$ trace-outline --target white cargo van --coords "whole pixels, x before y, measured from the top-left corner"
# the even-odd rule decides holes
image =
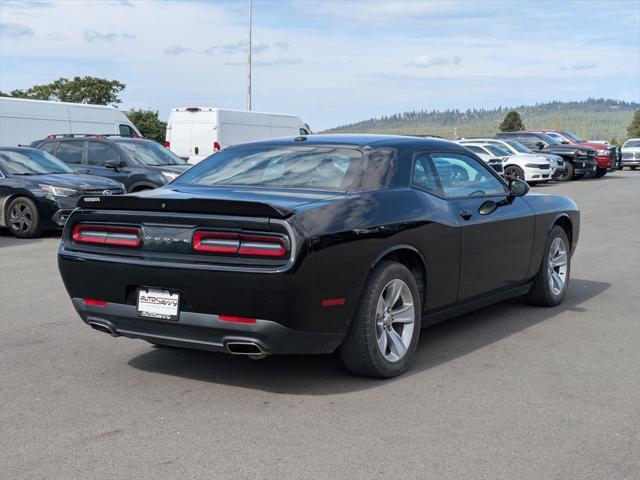
[[[189,163],[195,163],[226,147],[237,144],[279,137],[306,135],[310,133],[307,126],[296,115],[234,110],[205,107],[172,108],[167,125],[165,146],[182,158],[188,159]]]
[[[0,146],[15,146],[20,144],[27,145],[33,141],[41,139],[54,134],[114,134],[130,137],[141,136],[135,126],[131,123],[123,112],[111,106],[95,105],[0,97]]]

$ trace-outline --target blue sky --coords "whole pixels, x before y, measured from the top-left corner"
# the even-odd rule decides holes
[[[508,106],[555,100],[578,100],[590,97],[605,97],[633,101],[640,101],[640,1],[475,1],[471,0],[429,1],[268,1],[254,0],[254,33],[253,106],[255,110],[297,113],[316,130],[405,110]],[[67,1],[0,0],[0,90],[8,91],[50,81],[62,76],[91,75],[120,80],[127,85],[121,108],[153,108],[165,119],[173,106],[212,106],[244,109],[246,102],[247,1],[139,0]]]

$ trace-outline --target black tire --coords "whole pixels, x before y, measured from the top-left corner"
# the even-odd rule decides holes
[[[346,338],[340,348],[340,354],[343,362],[347,369],[353,373],[376,378],[388,378],[396,376],[404,372],[408,367],[416,349],[420,333],[421,317],[421,301],[415,278],[405,266],[395,262],[385,261],[377,265],[370,275],[363,289],[359,305],[351,324]],[[413,330],[411,338],[403,356],[394,361],[389,361],[381,351],[378,342],[377,330],[378,319],[376,314],[378,303],[390,283],[396,280],[401,280],[408,288],[410,292],[414,309]],[[385,332],[381,330],[384,337]]]
[[[637,166],[633,165],[629,167],[631,170],[636,170]]]
[[[19,238],[33,238],[39,236],[42,232],[38,209],[33,201],[26,197],[17,197],[10,202],[5,213],[5,219],[7,226],[12,234]]]
[[[565,161],[565,170],[558,178],[557,176],[557,180],[562,181],[566,181],[573,180],[575,175],[575,170],[573,164],[567,161]]]
[[[596,178],[601,178],[605,176],[607,174],[608,170],[609,169],[603,168],[598,168],[594,176]]]
[[[519,167],[515,165],[510,165],[504,168],[504,176],[506,180],[515,179],[525,180],[524,171]]]
[[[571,247],[565,230],[561,227],[557,225],[549,232],[545,248],[545,252],[539,270],[529,291],[524,297],[530,304],[549,307],[555,306],[561,303],[566,294],[570,278],[570,273]],[[566,254],[566,271],[564,283],[561,290],[555,293],[552,289],[550,282],[550,257],[552,254],[552,248],[556,239],[560,239],[563,242]]]
[[[582,175],[582,178],[586,179],[590,179],[594,178],[597,172],[597,169],[594,169]]]

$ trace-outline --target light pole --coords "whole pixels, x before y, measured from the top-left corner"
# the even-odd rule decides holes
[[[252,0],[249,0],[249,31],[248,54],[248,64],[247,99],[247,108],[250,112],[252,109],[251,89],[252,57]]]

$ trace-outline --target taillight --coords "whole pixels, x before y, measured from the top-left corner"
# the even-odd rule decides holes
[[[219,315],[219,319],[222,321],[236,323],[253,324],[257,323],[255,318],[251,318],[235,316],[223,315]]]
[[[102,300],[88,299],[83,299],[83,303],[86,305],[96,306],[100,307],[104,307],[107,306],[108,302]]]
[[[252,256],[282,258],[287,255],[289,248],[289,242],[287,238],[281,235],[251,234],[228,232],[202,231],[196,231],[193,236],[192,245],[195,251],[208,253],[231,254],[236,254],[242,256]]]
[[[232,254],[237,253],[240,246],[239,235],[238,233],[228,232],[215,232],[197,231],[193,237],[193,248],[197,251],[213,253],[223,253]]]
[[[163,146],[169,149],[170,147],[170,141],[166,140],[163,145],[165,145]]]
[[[220,146],[219,142],[214,142],[213,144],[213,148],[214,152],[220,151],[221,150],[221,146]]]
[[[73,241],[80,243],[134,247],[138,247],[141,243],[140,234],[140,229],[136,227],[115,226],[82,224],[76,224],[72,232],[72,237]]]
[[[287,251],[287,250],[283,237],[256,235],[240,235],[240,247],[238,251],[239,255],[278,257],[284,257]]]

